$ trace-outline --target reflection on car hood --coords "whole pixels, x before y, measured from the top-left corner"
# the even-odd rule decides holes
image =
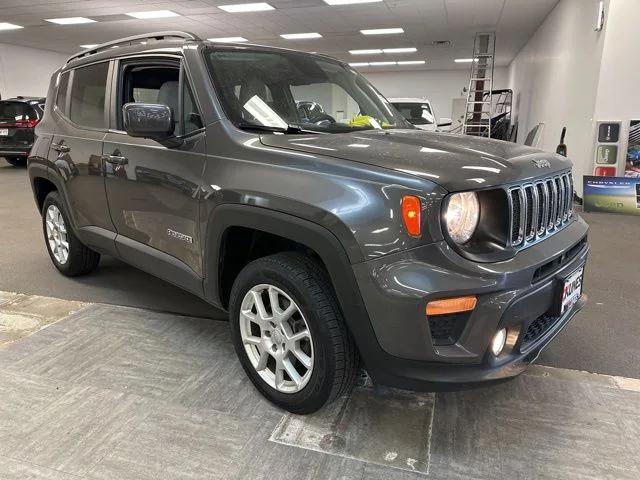
[[[426,132],[419,130],[370,130],[351,133],[303,136],[297,135],[263,135],[260,140],[264,145],[343,159],[396,170],[426,178],[452,191],[475,189],[507,184],[547,175],[571,168],[571,162],[563,157],[513,143],[468,136]]]

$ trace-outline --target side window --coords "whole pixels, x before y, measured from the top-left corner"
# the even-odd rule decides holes
[[[179,87],[180,69],[178,64],[156,64],[148,62],[141,63],[125,63],[121,65],[120,90],[118,108],[118,129],[123,131],[122,107],[128,103],[138,103],[161,104],[167,105],[172,109],[176,123],[175,134],[179,135],[181,122],[179,110],[179,102],[180,92]]]
[[[191,87],[186,79],[186,76],[183,76],[183,120],[184,130],[183,134],[186,135],[203,128],[203,123],[196,104]]]
[[[66,109],[67,103],[69,82],[70,76],[70,72],[66,72],[60,76],[59,80],[59,84],[55,104],[58,109],[62,114],[66,115],[67,113]],[[44,104],[40,107],[44,110]]]
[[[108,69],[108,63],[105,62],[85,67],[82,67],[75,70],[72,84],[69,117],[74,123],[83,126],[97,128],[105,128],[105,104],[106,88]]]

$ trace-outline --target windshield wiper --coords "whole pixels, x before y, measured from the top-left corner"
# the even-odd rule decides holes
[[[309,130],[305,130],[298,126],[294,125],[289,125],[285,128],[277,126],[274,126],[255,124],[247,122],[241,122],[237,124],[238,128],[245,130],[255,130],[271,132],[276,132],[288,134],[319,133]]]

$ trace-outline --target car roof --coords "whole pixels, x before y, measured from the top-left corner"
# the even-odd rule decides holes
[[[200,45],[212,45],[220,47],[253,48],[268,51],[285,51],[294,52],[321,57],[346,65],[346,62],[321,54],[312,54],[307,52],[277,47],[245,43],[215,42],[201,39],[194,33],[173,31],[156,32],[117,39],[77,53],[69,58],[62,69],[72,68],[98,61],[105,61],[125,55],[143,53],[150,51],[157,53],[162,50],[175,51],[182,48],[186,43]]]
[[[46,99],[45,97],[18,96],[16,97],[3,99],[1,100],[0,101],[13,102],[19,102],[32,104],[37,103],[44,103]]]
[[[419,98],[404,97],[400,98],[388,98],[389,102],[394,103],[430,103],[429,99],[425,98]]]

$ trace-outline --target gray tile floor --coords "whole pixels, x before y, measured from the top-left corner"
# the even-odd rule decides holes
[[[423,394],[395,391],[380,393],[367,386],[356,388],[350,396],[309,417],[290,416],[266,402],[252,389],[233,353],[226,323],[128,308],[100,305],[66,306],[42,297],[22,298],[24,319],[40,314],[36,329],[22,329],[18,320],[3,328],[9,341],[0,347],[0,480],[139,479],[407,479],[640,479],[640,392],[633,380],[539,367],[509,383],[484,389],[454,393]],[[15,310],[15,296],[0,293],[0,315]],[[11,337],[8,330],[28,331]]]

